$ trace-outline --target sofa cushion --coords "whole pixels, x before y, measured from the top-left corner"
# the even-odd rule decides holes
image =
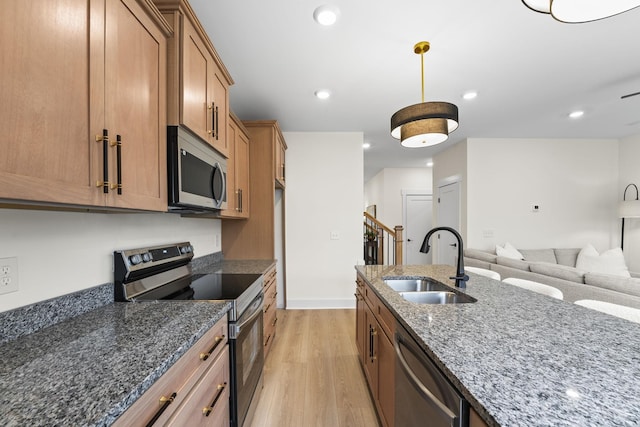
[[[576,268],[589,272],[615,275],[628,278],[631,277],[626,265],[621,248],[614,248],[600,254],[597,251],[590,243],[580,251],[577,257],[576,264]]]
[[[496,261],[497,264],[525,271],[530,271],[529,264],[528,262],[522,260],[505,257],[501,256],[497,256]]]
[[[524,256],[524,261],[535,262],[542,262],[556,264],[557,262],[555,254],[553,249],[519,249],[520,253]]]
[[[575,267],[578,254],[580,252],[580,248],[564,248],[558,249],[557,247],[554,251],[557,263],[561,265],[567,265],[565,266]]]
[[[505,257],[520,260],[524,259],[524,256],[512,245],[507,241],[503,247],[496,244],[496,252],[497,256]]]
[[[589,285],[624,293],[631,295],[640,296],[640,278],[629,278],[598,273],[587,272],[585,275],[585,283]]]
[[[473,258],[490,263],[496,263],[496,255],[489,252],[476,249],[464,249],[464,256],[469,258]]]
[[[572,267],[552,263],[540,262],[532,262],[530,265],[530,270],[536,273],[571,281],[579,283],[584,283],[584,278],[585,272]]]

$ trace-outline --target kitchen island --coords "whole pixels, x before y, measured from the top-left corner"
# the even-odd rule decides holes
[[[473,303],[437,305],[410,303],[383,282],[383,278],[410,278],[429,277],[453,287],[454,267],[437,266],[356,266],[357,272],[368,284],[484,420],[489,426],[636,426],[640,424],[640,333],[640,325],[470,273],[465,292],[478,300]]]

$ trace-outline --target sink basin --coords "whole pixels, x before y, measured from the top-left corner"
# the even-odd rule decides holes
[[[420,304],[447,304],[470,303],[475,302],[475,299],[465,294],[460,294],[449,291],[416,291],[412,292],[398,292],[402,297],[408,301]]]
[[[429,279],[388,279],[383,281],[394,290],[398,292],[411,292],[434,291],[450,291],[450,289],[445,285]]]

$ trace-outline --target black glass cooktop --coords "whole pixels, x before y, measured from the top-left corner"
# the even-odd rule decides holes
[[[234,300],[241,296],[253,283],[262,276],[259,274],[238,274],[213,273],[209,274],[196,274],[180,279],[144,294],[137,297],[137,300]]]

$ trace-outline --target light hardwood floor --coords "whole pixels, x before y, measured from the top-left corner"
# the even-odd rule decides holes
[[[379,425],[362,370],[359,364],[355,342],[355,310],[278,310],[278,320],[276,340],[266,361],[264,372],[264,386],[250,427],[348,427],[374,427]]]

